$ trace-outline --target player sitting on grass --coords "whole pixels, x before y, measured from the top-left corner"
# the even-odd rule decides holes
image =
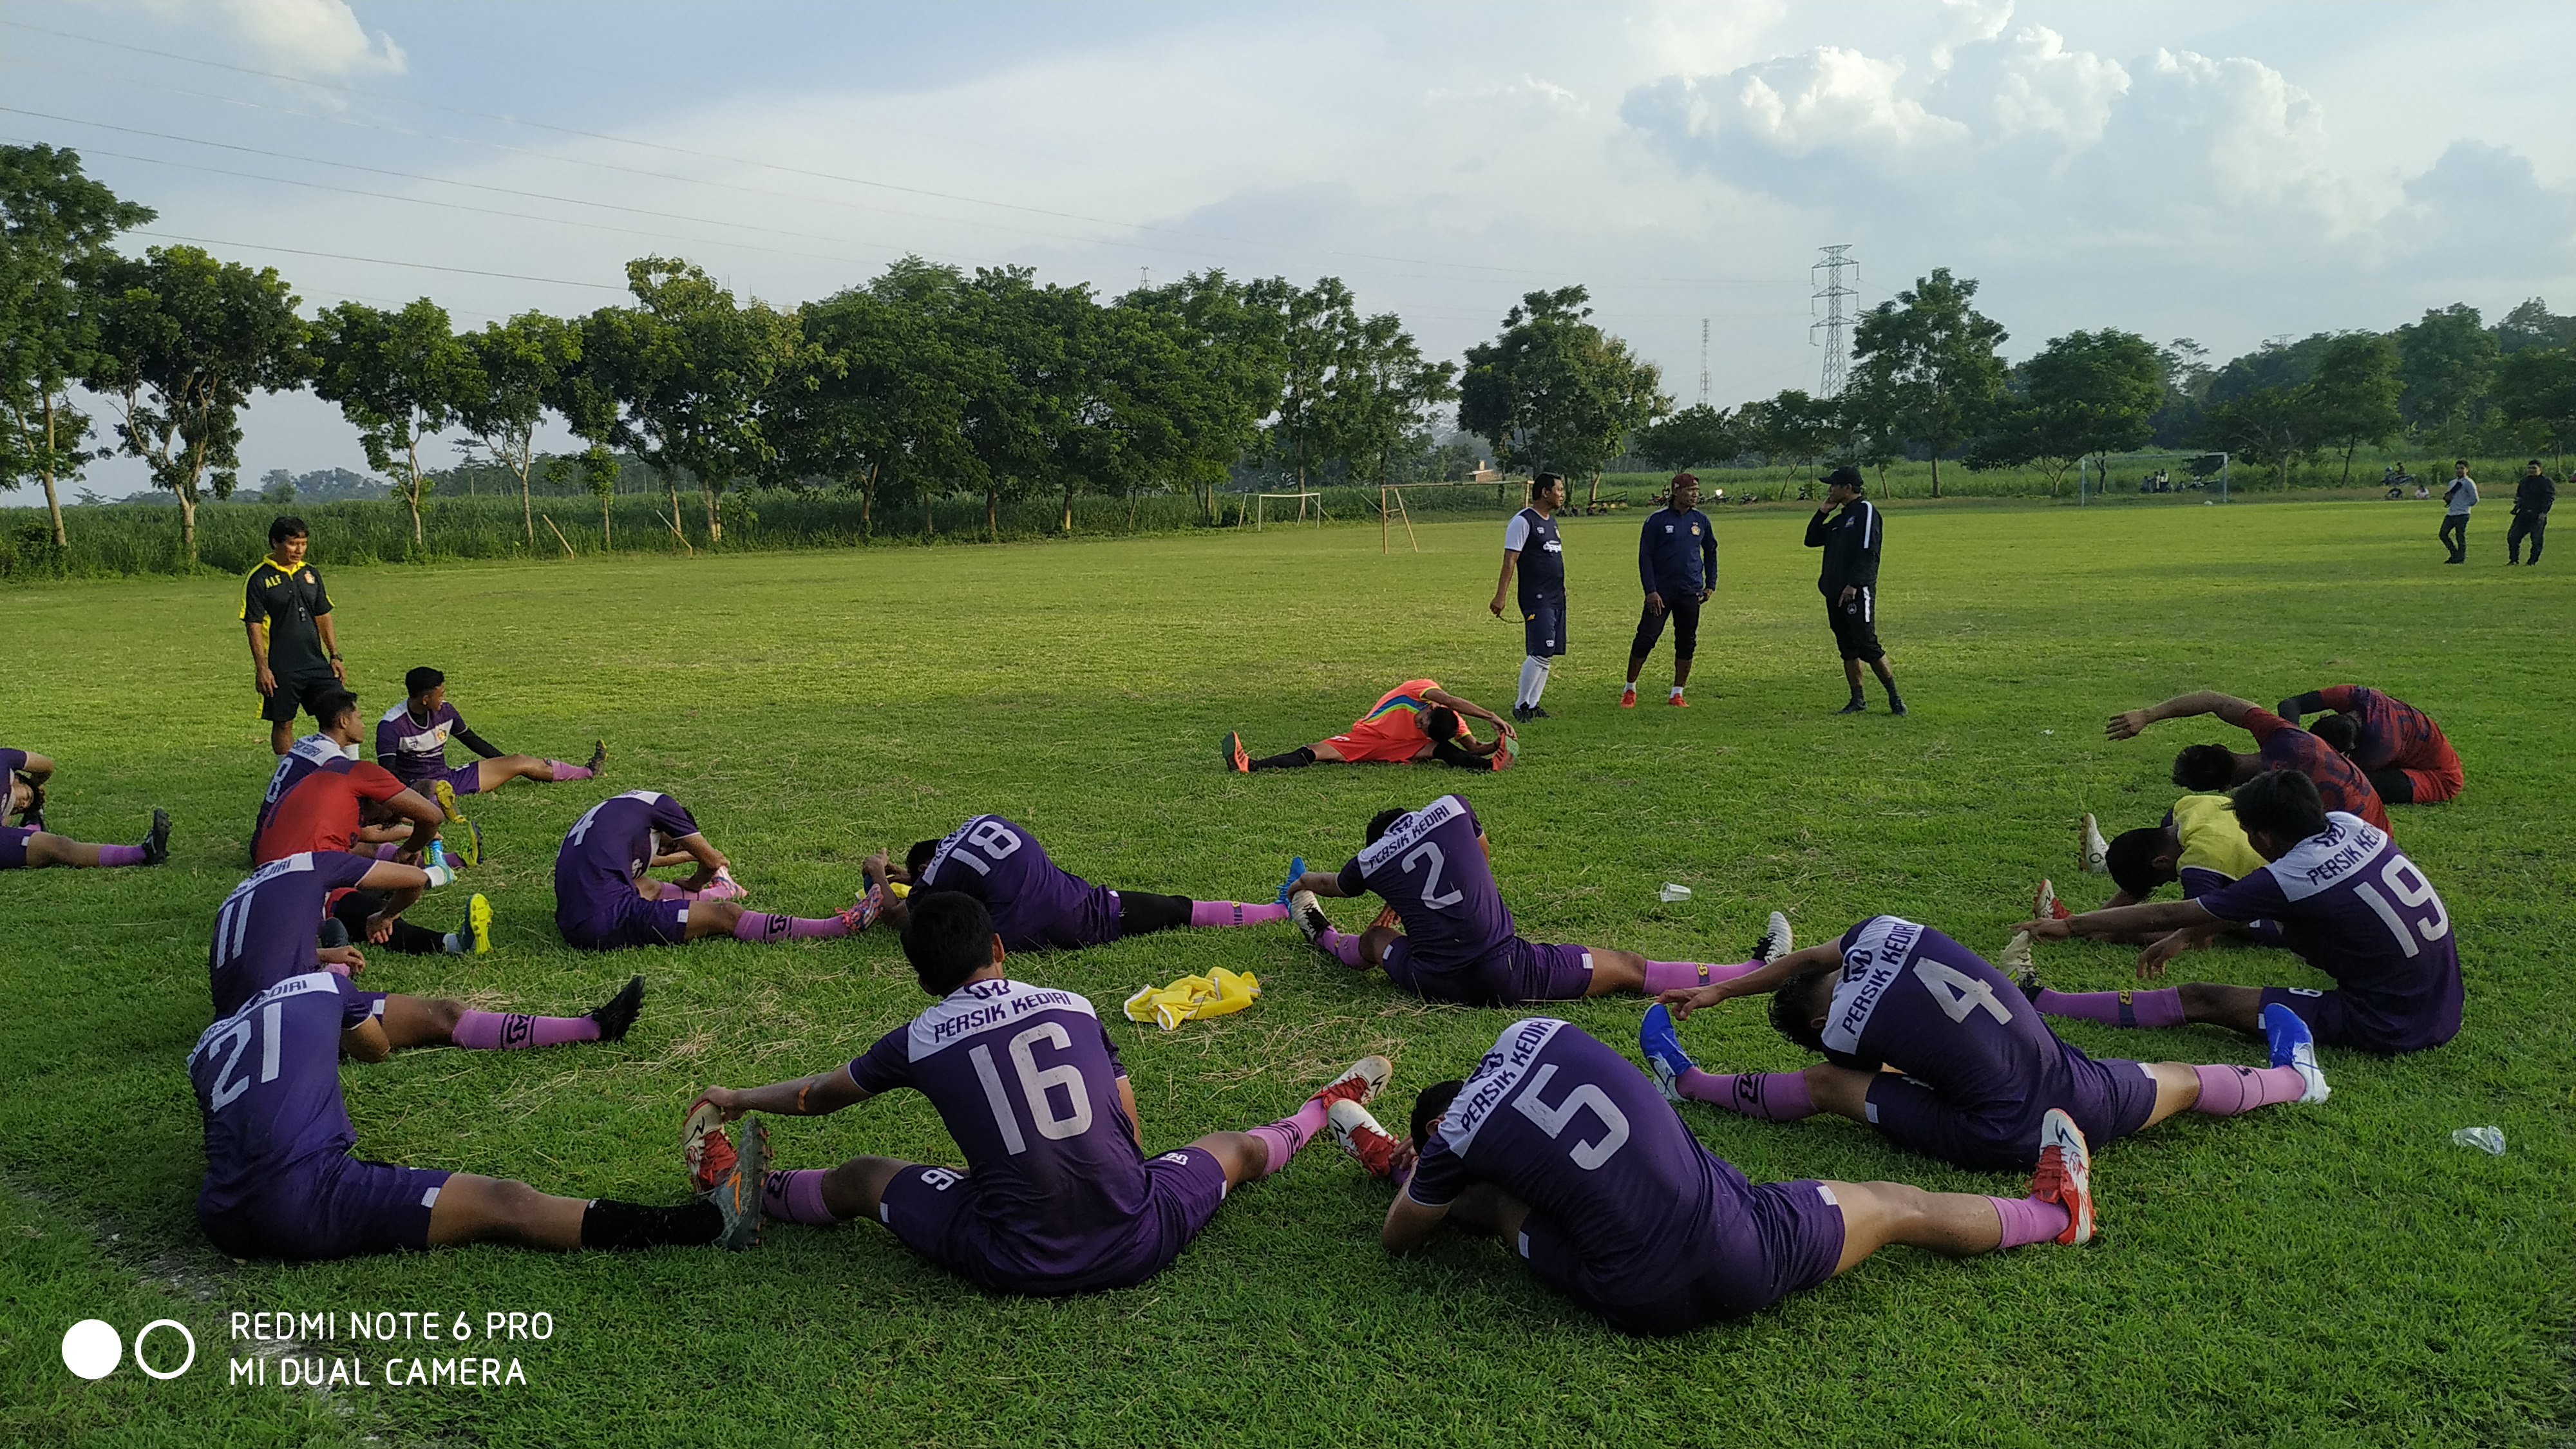
[[[206,1030],[189,1056],[188,1071],[202,1116],[206,1167],[195,1211],[206,1238],[230,1257],[312,1261],[487,1241],[551,1250],[644,1248],[665,1245],[748,1246],[757,1225],[757,1160],[706,1200],[670,1207],[549,1196],[515,1181],[444,1170],[406,1167],[358,1159],[340,1082],[339,1057],[379,1058],[385,1049],[383,1024],[369,1015],[368,999],[331,973],[307,972],[273,983]]]
[[[355,974],[367,969],[362,949],[346,945],[322,946],[316,932],[331,894],[351,886],[382,894],[386,910],[398,916],[444,873],[338,852],[292,855],[265,865],[235,888],[217,911],[209,954],[209,984],[216,1016],[230,1015],[247,999],[284,980],[328,966],[336,974]],[[621,1041],[639,1012],[644,979],[637,975],[610,1001],[579,1017],[551,1017],[475,1010],[460,1001],[361,991],[380,1020],[387,1049],[447,1044],[470,1050],[510,1050],[596,1040]],[[440,947],[460,953],[480,945],[481,933],[468,924],[476,939],[445,938]]]
[[[5,809],[0,809],[0,870],[63,866],[89,868],[163,864],[167,859],[170,821],[167,811],[156,807],[146,839],[136,846],[83,843],[45,830],[43,814],[44,796],[43,785],[52,773],[52,760],[13,749],[0,748],[0,781],[5,781]]]
[[[2171,957],[2225,923],[2278,922],[2282,944],[2337,982],[2337,989],[2255,988],[2194,982],[2170,989],[2066,994],[2023,983],[2042,1013],[2124,1026],[2166,1027],[2199,1021],[2257,1033],[2266,1006],[2284,1004],[2308,1023],[2318,1043],[2391,1055],[2438,1046],[2457,1034],[2464,1004],[2461,971],[2450,919],[2434,886],[2380,829],[2348,813],[2327,811],[2304,773],[2286,770],[2262,773],[2230,793],[2235,815],[2266,866],[2232,885],[2182,901],[2135,905],[2022,923],[2036,940],[2152,938],[2137,960],[2139,979],[2159,978]]]
[[[1575,945],[1541,944],[1522,940],[1490,870],[1486,837],[1473,810],[1460,796],[1442,795],[1418,811],[1385,810],[1368,822],[1364,849],[1337,872],[1302,871],[1288,881],[1293,918],[1310,941],[1347,967],[1382,969],[1392,983],[1432,1000],[1479,1006],[1576,999],[1622,991],[1658,992],[1725,979],[1759,964],[1729,965],[1650,961],[1636,953]],[[1334,930],[1316,897],[1354,898],[1366,892],[1381,895],[1401,930],[1383,916],[1356,936]],[[1776,916],[1762,952],[1766,955],[1788,950],[1785,918]]]
[[[914,842],[901,869],[890,868],[881,853],[863,865],[874,899],[885,899],[877,888],[893,880],[913,890],[963,893],[984,904],[1006,949],[1016,952],[1087,947],[1166,929],[1247,926],[1282,920],[1290,913],[1283,904],[1211,901],[1098,887],[1054,864],[1031,831],[998,815],[978,815],[942,839]],[[890,923],[900,930],[908,917],[905,902],[896,898],[883,907]]]
[[[1699,1143],[1638,1069],[1610,1047],[1561,1020],[1527,1019],[1507,1027],[1470,1078],[1427,1086],[1412,1107],[1412,1144],[1418,1158],[1385,1218],[1380,1240],[1391,1253],[1415,1251],[1444,1220],[1514,1245],[1535,1276],[1623,1333],[1666,1336],[1757,1311],[1850,1269],[1892,1242],[1963,1258],[2038,1242],[2083,1243],[2095,1231],[2087,1146],[2082,1133],[2062,1112],[2048,1111],[2028,1155],[2039,1163],[2027,1197],[2012,1199],[1927,1191],[1904,1184],[1803,1180],[1755,1185]],[[1401,1178],[1402,1150],[1359,1107],[1333,1107],[1337,1139],[1377,1175]]]
[[[690,813],[668,794],[636,790],[600,802],[583,814],[564,838],[555,867],[556,923],[564,939],[578,949],[600,951],[642,946],[671,945],[721,934],[754,943],[847,936],[863,929],[874,916],[867,901],[825,918],[797,918],[743,909],[732,897],[743,893],[730,879],[728,860],[703,835]],[[682,855],[700,867],[689,880],[675,884],[647,877],[647,869]]]
[[[2117,889],[2104,909],[2129,906],[2150,900],[2163,885],[2180,882],[2185,900],[2214,892],[2264,868],[2267,862],[2252,848],[2225,795],[2193,794],[2179,798],[2159,826],[2125,831],[2100,852]],[[2224,935],[2240,935],[2272,946],[2280,943],[2276,924],[2260,921],[2246,924],[2214,923],[2173,942],[2173,953],[2204,946]],[[2033,898],[2033,917],[2063,919],[2072,914],[2057,897],[2052,882],[2043,878]],[[2028,937],[2016,935],[1997,964],[2014,973],[2030,969]],[[2150,944],[2157,936],[2121,937],[2133,944]]]
[[[445,780],[455,795],[487,794],[520,777],[541,782],[568,782],[592,779],[604,763],[604,741],[597,741],[589,764],[576,766],[563,761],[502,752],[470,728],[446,698],[442,671],[425,666],[411,669],[405,677],[406,702],[386,712],[375,729],[376,759],[404,782],[426,791],[433,780]],[[451,738],[483,758],[452,770],[446,765],[446,745]]]
[[[2464,767],[2437,723],[2424,710],[2364,685],[2329,686],[2281,701],[2279,714],[2293,724],[2319,709],[2336,711],[2317,721],[2312,733],[2358,765],[2386,804],[2433,804],[2454,798],[2464,789]]]
[[[1344,733],[1282,754],[1256,759],[1249,757],[1238,733],[1228,733],[1221,744],[1225,764],[1234,772],[1294,768],[1319,763],[1409,763],[1429,758],[1457,768],[1499,771],[1514,763],[1509,744],[1517,735],[1512,724],[1477,704],[1443,690],[1435,680],[1409,680],[1381,696],[1375,706]],[[1479,742],[1461,716],[1484,720],[1496,726],[1496,740]]]
[[[2308,775],[2328,809],[2356,815],[2385,832],[2391,828],[2381,798],[2363,772],[2317,736],[2252,702],[2212,691],[2201,691],[2109,717],[2105,734],[2114,741],[2133,738],[2156,721],[2210,714],[2250,732],[2258,744],[2258,753],[2238,753],[2216,744],[2189,745],[2176,756],[2171,777],[2175,785],[2193,791],[2223,791],[2269,770],[2296,769]]]
[[[2285,1101],[2322,1102],[2329,1093],[2304,1023],[2285,1007],[2268,1007],[2261,1018],[2272,1048],[2269,1069],[2091,1058],[2056,1037],[2005,974],[1943,933],[1884,914],[1858,924],[1838,940],[1775,959],[1756,972],[1699,989],[1667,992],[1641,1023],[1640,1046],[1668,1099],[1704,1101],[1760,1120],[1795,1121],[1823,1111],[1870,1124],[1898,1145],[1972,1170],[2027,1169],[2034,1163],[2042,1115],[2062,1109],[2097,1147],[2130,1135],[2187,1108],[2222,1117]],[[1794,1045],[1828,1059],[1801,1072],[1715,1075],[1697,1069],[1678,1041],[1673,1019],[1732,998],[1772,993],[1770,1023]]]
[[[1006,975],[1006,949],[981,903],[952,891],[911,895],[902,948],[935,1005],[843,1067],[750,1091],[710,1087],[691,1108],[683,1152],[697,1187],[718,1186],[738,1169],[716,1124],[750,1113],[820,1116],[906,1086],[928,1097],[968,1163],[964,1170],[859,1156],[835,1168],[769,1172],[762,1193],[767,1216],[818,1227],[864,1216],[883,1222],[911,1251],[990,1292],[1054,1296],[1129,1286],[1151,1277],[1180,1255],[1235,1186],[1277,1173],[1322,1128],[1334,1103],[1363,1102],[1386,1083],[1392,1066],[1384,1057],[1365,1057],[1287,1118],[1246,1131],[1213,1133],[1149,1159],[1127,1075],[1093,1005],[1078,994],[1015,982]],[[765,1151],[765,1132],[755,1118],[740,1139]]]

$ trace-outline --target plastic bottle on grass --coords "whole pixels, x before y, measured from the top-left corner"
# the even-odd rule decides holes
[[[2449,1135],[2455,1145],[2475,1148],[2491,1155],[2503,1155],[2506,1151],[2505,1138],[2500,1128],[2491,1125],[2456,1129]]]

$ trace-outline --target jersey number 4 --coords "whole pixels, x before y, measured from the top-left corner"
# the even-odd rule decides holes
[[[1999,1023],[2009,1024],[2013,1019],[2009,1008],[1995,996],[1991,983],[1972,977],[1936,960],[1921,958],[1915,963],[1914,974],[1953,1022],[1963,1022],[1975,1011],[1983,1010]]]
[[[1058,1050],[1069,1049],[1072,1039],[1062,1025],[1048,1021],[1014,1035],[1006,1047],[1033,1126],[1040,1136],[1053,1141],[1080,1136],[1093,1125],[1092,1106],[1078,1067],[1069,1062],[1041,1069],[1034,1060],[1033,1047],[1042,1040]],[[989,1045],[976,1045],[969,1052],[1008,1153],[1016,1156],[1028,1150],[1014,1107]],[[1066,1115],[1056,1117],[1049,1093],[1054,1087],[1067,1091],[1069,1109]]]
[[[1437,843],[1425,841],[1402,858],[1401,867],[1409,873],[1419,866],[1427,866],[1422,893],[1423,904],[1430,909],[1441,909],[1458,904],[1464,900],[1464,891],[1452,890],[1444,893],[1439,890],[1439,876],[1445,864],[1445,857]]]
[[[1630,1123],[1618,1107],[1595,1083],[1580,1084],[1554,1107],[1542,1101],[1541,1093],[1558,1068],[1552,1063],[1541,1067],[1512,1102],[1513,1108],[1539,1127],[1551,1140],[1561,1137],[1581,1111],[1588,1107],[1608,1129],[1595,1141],[1578,1141],[1568,1152],[1569,1159],[1585,1171],[1598,1170],[1630,1138]]]
[[[2419,955],[2418,934],[2424,942],[2438,942],[2449,929],[2447,913],[2432,885],[2406,857],[2394,855],[2383,868],[2380,876],[2400,905],[2419,911],[2430,906],[2430,917],[2409,923],[2378,889],[2366,881],[2355,885],[2354,891],[2387,925],[2408,959]]]

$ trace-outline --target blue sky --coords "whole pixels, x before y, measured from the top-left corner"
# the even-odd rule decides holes
[[[79,148],[96,174],[162,212],[151,232],[282,269],[309,304],[435,295],[467,326],[531,307],[574,313],[615,300],[623,260],[653,251],[691,256],[741,291],[789,304],[857,282],[906,251],[966,264],[1017,262],[1110,291],[1197,268],[1346,278],[1370,309],[1399,311],[1432,353],[1452,355],[1490,332],[1521,291],[1581,281],[1685,403],[1696,399],[1703,317],[1717,403],[1816,383],[1808,268],[1820,243],[1851,243],[1867,304],[1938,264],[1977,278],[2017,357],[2066,329],[2114,325],[2236,353],[2274,334],[2392,325],[2456,300],[2496,313],[2533,294],[2576,311],[2576,82],[2543,67],[2576,52],[2576,5],[1934,3],[1588,5],[350,4],[332,0],[14,0],[0,15],[0,133]],[[244,442],[246,472],[364,464],[329,405],[286,397],[254,406]],[[101,492],[137,487],[135,464],[95,467]]]

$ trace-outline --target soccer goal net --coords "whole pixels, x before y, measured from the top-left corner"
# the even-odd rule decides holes
[[[2122,502],[2227,502],[2231,459],[2226,452],[2147,452],[2082,458],[2078,463],[2079,504]]]

